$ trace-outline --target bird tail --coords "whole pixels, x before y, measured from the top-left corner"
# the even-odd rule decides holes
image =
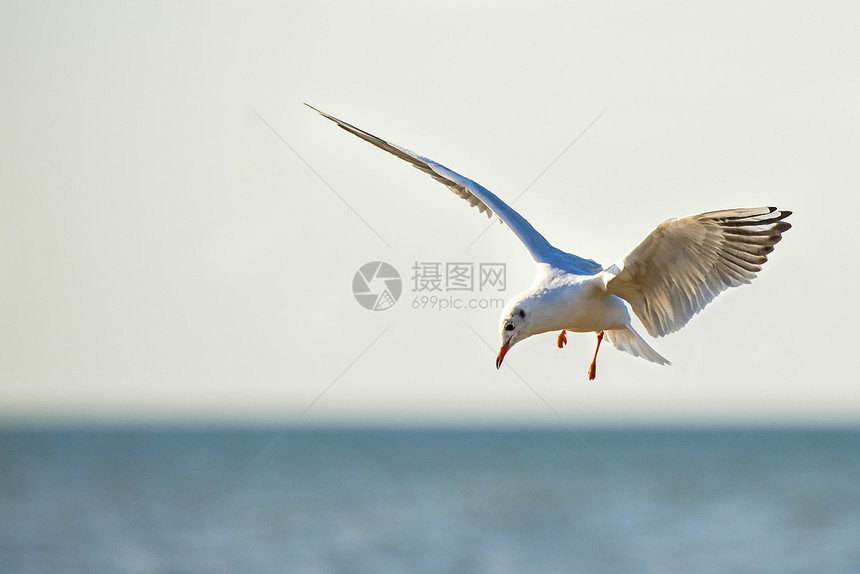
[[[611,343],[618,349],[629,353],[636,357],[640,357],[652,362],[664,365],[670,365],[670,362],[659,354],[630,326],[625,326],[624,328],[608,330],[605,331],[606,336]]]

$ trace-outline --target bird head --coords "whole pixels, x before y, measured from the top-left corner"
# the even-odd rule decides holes
[[[510,303],[502,314],[500,323],[501,341],[501,346],[496,361],[496,366],[499,370],[505,356],[511,348],[518,342],[534,334],[530,327],[530,316],[527,301],[522,299],[516,299]]]

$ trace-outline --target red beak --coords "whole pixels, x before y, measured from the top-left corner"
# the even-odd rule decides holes
[[[510,347],[509,342],[511,341],[507,340],[501,347],[496,360],[496,367],[498,371],[502,363],[504,358]]]

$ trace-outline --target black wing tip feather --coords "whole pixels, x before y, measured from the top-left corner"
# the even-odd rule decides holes
[[[772,214],[778,212],[774,219],[780,220],[789,216],[794,212],[787,210],[781,210],[774,206],[764,206],[766,207],[748,208],[737,208],[706,212],[701,215],[706,216],[710,216],[716,219],[725,220],[740,220],[760,217]],[[761,210],[767,210],[762,212]]]
[[[726,211],[706,213],[702,215],[710,216],[719,221],[730,222],[734,222],[757,221],[762,223],[776,221],[781,221],[789,216],[794,212],[786,210],[780,210],[774,207],[767,207],[767,212],[762,213],[727,215],[722,215]],[[748,211],[744,209],[739,209],[735,210],[725,210],[729,212],[736,211]],[[764,219],[765,217],[775,213],[775,216]]]
[[[771,221],[775,221],[779,222],[775,227],[781,232],[787,230],[791,228],[791,223],[782,221],[794,213],[789,210],[779,210],[774,207],[770,207],[770,213],[777,212],[780,214]]]
[[[778,208],[773,206],[769,206],[768,209],[769,209],[769,213],[774,213],[772,212],[779,211],[780,215],[779,219],[783,219],[791,215],[793,212],[789,210],[781,210]]]

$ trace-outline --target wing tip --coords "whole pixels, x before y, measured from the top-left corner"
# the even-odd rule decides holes
[[[333,122],[342,128],[348,131],[352,131],[348,128],[358,129],[335,117],[325,112],[324,112],[305,102],[303,104],[323,117]]]
[[[330,117],[325,113],[306,102],[303,102],[303,104],[312,110],[325,117]]]
[[[777,219],[779,221],[785,219],[794,213],[790,210],[781,210],[772,206],[768,208],[770,213],[778,212]]]

